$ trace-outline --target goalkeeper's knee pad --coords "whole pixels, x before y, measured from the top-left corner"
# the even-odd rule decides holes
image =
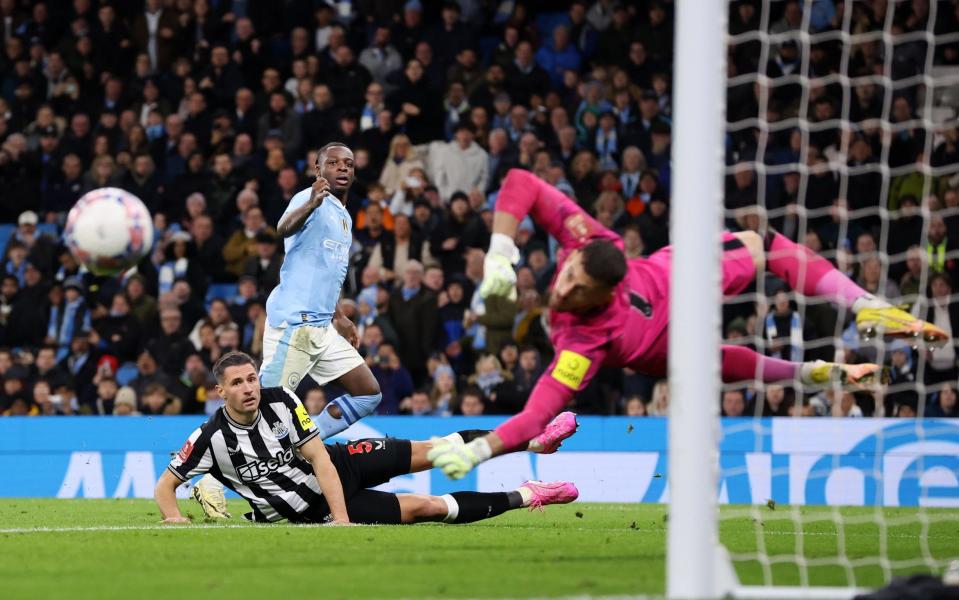
[[[344,395],[332,401],[339,406],[343,415],[344,420],[351,424],[373,413],[382,399],[382,393],[371,394],[373,395],[356,396]]]

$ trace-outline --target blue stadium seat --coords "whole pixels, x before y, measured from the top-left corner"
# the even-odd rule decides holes
[[[44,223],[46,222],[37,224],[37,229],[39,233],[45,233],[51,236],[56,240],[60,240],[60,233],[59,229],[57,225],[53,223]]]
[[[222,299],[228,301],[232,300],[238,293],[238,288],[237,284],[229,283],[214,283],[209,286],[205,299],[205,303],[208,307],[212,300],[217,299]]]
[[[3,252],[16,229],[16,226],[13,224],[4,223],[0,225],[0,252]]]
[[[136,364],[131,362],[124,362],[118,369],[115,375],[115,378],[119,386],[129,385],[138,375],[138,370]]]

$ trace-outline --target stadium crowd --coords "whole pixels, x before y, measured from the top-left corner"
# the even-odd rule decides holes
[[[627,257],[646,256],[668,244],[673,41],[672,3],[666,0],[545,2],[482,1],[156,0],[129,2],[0,0],[0,224],[4,251],[0,303],[0,409],[5,415],[209,413],[220,405],[209,367],[225,351],[240,349],[260,354],[266,296],[277,283],[284,250],[274,228],[291,195],[311,184],[317,148],[332,140],[346,142],[355,153],[356,179],[347,203],[354,220],[354,245],[341,308],[360,328],[361,350],[383,390],[379,414],[450,415],[517,413],[551,357],[544,308],[556,245],[529,219],[520,224],[517,301],[477,295],[497,190],[508,168],[526,168],[553,184],[623,237]],[[916,118],[924,99],[920,84],[882,86],[923,72],[930,51],[937,65],[959,65],[959,44],[934,46],[918,40],[888,48],[877,34],[848,51],[849,88],[834,78],[843,56],[837,37],[801,48],[802,4],[788,0],[771,9],[767,51],[755,34],[763,22],[757,1],[731,2],[729,70],[726,205],[730,229],[762,229],[767,221],[787,236],[831,258],[866,289],[926,310],[929,320],[953,333],[959,326],[959,307],[950,294],[959,272],[959,179],[959,131],[927,131]],[[791,388],[728,389],[720,400],[724,415],[956,415],[956,350],[951,344],[922,360],[916,350],[900,343],[878,357],[892,366],[892,394],[795,393]],[[725,336],[785,358],[875,360],[876,346],[857,342],[846,316],[819,302],[801,302],[779,281],[766,278],[763,297],[748,296],[725,306]],[[84,192],[103,186],[121,187],[140,197],[155,216],[156,247],[134,272],[119,278],[96,278],[79,266],[58,239],[67,211]],[[576,399],[575,411],[594,414],[663,415],[668,407],[668,386],[638,373],[606,369]],[[848,16],[840,3],[822,0],[807,15],[810,32],[825,32],[850,23],[854,33],[882,32],[887,2],[859,2]],[[927,1],[902,2],[891,17],[893,33],[959,31],[959,2],[942,3],[931,25]],[[306,377],[299,390],[312,414],[321,411],[327,395]],[[793,77],[805,64],[814,82],[805,93]],[[797,128],[799,116],[816,125],[806,135]],[[757,117],[782,127],[758,128]]]

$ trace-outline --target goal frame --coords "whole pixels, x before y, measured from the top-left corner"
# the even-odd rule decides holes
[[[709,600],[721,598],[806,599],[850,599],[864,590],[850,587],[741,586],[725,549],[719,544],[717,495],[719,427],[721,291],[720,245],[724,200],[724,155],[726,79],[727,0],[677,0],[675,17],[674,118],[672,156],[673,184],[670,236],[673,250],[670,309],[669,352],[669,491],[666,569],[666,592],[670,600]]]

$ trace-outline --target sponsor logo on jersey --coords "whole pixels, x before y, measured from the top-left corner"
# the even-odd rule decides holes
[[[561,383],[573,390],[577,390],[582,382],[591,364],[591,360],[586,357],[574,352],[567,350],[562,350],[551,373],[552,377]]]
[[[349,254],[350,244],[346,244],[332,239],[323,239],[323,246],[330,251],[334,260],[345,263],[349,261]]]
[[[284,451],[278,451],[274,457],[266,460],[258,460],[249,462],[237,468],[237,472],[242,482],[247,483],[254,482],[275,472],[292,461],[294,457],[294,451],[291,446]]]
[[[289,435],[289,431],[287,427],[281,422],[277,422],[273,425],[272,430],[273,434],[275,435],[277,439],[281,439],[286,437]]]
[[[298,404],[295,409],[295,413],[299,421],[300,426],[304,431],[308,431],[314,427],[314,425],[306,409],[302,404]]]

